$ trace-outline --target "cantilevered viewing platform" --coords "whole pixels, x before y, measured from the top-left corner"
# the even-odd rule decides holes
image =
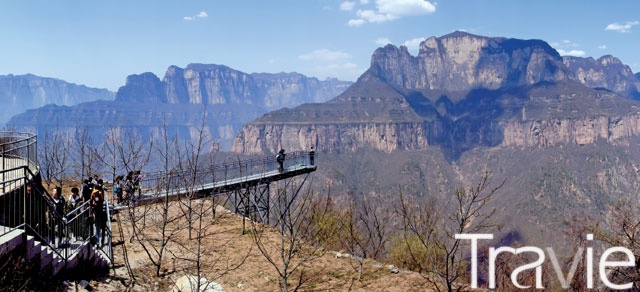
[[[294,152],[287,154],[281,171],[274,156],[234,161],[230,159],[220,164],[202,167],[195,170],[189,170],[162,172],[143,174],[140,193],[135,195],[135,205],[149,203],[165,197],[175,197],[186,194],[194,194],[199,197],[225,194],[239,190],[255,188],[262,185],[267,185],[273,182],[286,179],[316,171],[315,158],[315,152]],[[127,208],[126,204],[114,207],[116,209]]]

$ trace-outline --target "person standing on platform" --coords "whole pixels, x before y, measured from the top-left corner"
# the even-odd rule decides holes
[[[314,164],[315,153],[314,148],[312,145],[309,152],[310,165],[313,166]]]
[[[281,174],[284,170],[283,163],[285,159],[286,154],[284,149],[281,149],[276,156],[276,159],[278,163],[278,170]]]

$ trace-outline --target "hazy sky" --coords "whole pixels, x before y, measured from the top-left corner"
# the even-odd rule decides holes
[[[386,44],[407,45],[412,53],[416,55],[419,42],[431,36],[441,36],[457,30],[463,30],[477,35],[546,40],[561,53],[596,58],[608,54],[618,57],[635,72],[640,71],[640,1],[539,0],[535,1],[491,0],[445,0],[428,2],[421,0],[262,0],[258,1],[232,0],[227,1],[209,0],[126,0],[95,1],[79,0],[52,1],[48,0],[0,1],[0,75],[32,73],[41,76],[58,78],[69,82],[116,91],[130,74],[152,72],[162,78],[167,68],[172,65],[183,67],[190,63],[222,64],[247,73],[262,72],[297,72],[322,79],[333,77],[345,80],[354,80],[368,68],[371,55],[376,48]]]

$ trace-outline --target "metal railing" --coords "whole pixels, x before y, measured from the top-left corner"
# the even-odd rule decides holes
[[[112,261],[111,238],[108,201],[105,194],[105,204],[106,219],[104,240],[108,243],[101,245],[99,240],[95,242],[90,240],[97,234],[95,220],[96,210],[91,210],[88,201],[73,210],[67,210],[67,206],[61,209],[56,207],[55,202],[43,186],[38,175],[37,146],[36,135],[28,133],[0,131],[0,227],[0,236],[17,229],[23,229],[27,235],[33,236],[45,246],[49,247],[55,254],[66,262],[89,240]]]
[[[267,174],[272,171],[279,171],[279,164],[274,156],[255,158],[245,160],[239,159],[228,158],[221,164],[210,165],[199,168],[195,171],[182,169],[177,169],[167,172],[156,172],[144,174],[141,183],[141,193],[150,193],[160,190],[170,190],[184,188],[186,184],[202,184],[206,183],[226,181],[259,175]],[[284,172],[293,168],[311,167],[315,165],[315,155],[305,151],[298,151],[296,152],[287,153],[283,164]]]
[[[37,154],[37,138],[35,134],[19,132],[0,131],[0,182],[2,182],[0,190],[0,195],[12,190],[14,188],[20,187],[19,181],[14,179],[21,178],[24,173],[21,167],[27,167],[37,171],[38,167]]]

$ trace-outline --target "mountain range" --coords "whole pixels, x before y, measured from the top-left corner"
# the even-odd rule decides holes
[[[112,101],[106,100],[87,102],[72,106],[56,105],[51,104],[14,116],[7,124],[19,128],[27,128],[42,132],[46,127],[67,131],[72,131],[81,126],[90,128],[96,139],[100,139],[106,131],[112,128],[130,129],[146,137],[158,132],[165,122],[170,131],[179,134],[181,139],[191,139],[192,130],[200,126],[205,119],[205,131],[224,148],[229,148],[235,135],[243,124],[273,109],[295,106],[307,102],[321,102],[333,98],[346,89],[352,82],[329,79],[323,81],[295,73],[280,73],[276,74],[262,73],[247,74],[222,65],[189,64],[185,69],[174,66],[169,67],[162,81],[152,73],[145,73],[127,76],[125,85],[120,88]]]
[[[348,89],[333,100],[273,111],[245,125],[234,141],[233,151],[240,153],[274,153],[281,148],[292,151],[315,147],[318,153],[320,185],[335,194],[365,195],[375,192],[388,192],[389,205],[393,206],[398,186],[417,196],[446,198],[456,187],[472,185],[485,170],[491,171],[496,179],[507,179],[493,203],[497,211],[495,219],[504,226],[495,233],[514,234],[528,244],[549,244],[561,242],[565,222],[575,215],[604,220],[611,210],[610,206],[621,197],[640,199],[637,190],[640,185],[640,154],[637,147],[640,133],[640,81],[628,67],[612,56],[604,56],[598,59],[561,56],[545,41],[476,36],[462,31],[439,37],[430,37],[422,42],[417,56],[410,55],[406,47],[388,45],[373,52],[369,69]]]
[[[495,233],[520,239],[523,243],[551,245],[561,242],[566,223],[574,214],[604,221],[614,211],[611,205],[624,196],[640,201],[640,150],[640,73],[635,74],[617,58],[607,55],[597,59],[562,56],[545,41],[480,36],[462,32],[455,32],[444,36],[429,38],[421,42],[418,55],[411,55],[406,47],[389,45],[373,51],[369,68],[353,83],[331,79],[322,81],[294,73],[244,73],[222,65],[191,64],[184,68],[170,66],[162,80],[150,72],[130,76],[112,100],[86,102],[73,106],[49,105],[12,117],[10,124],[42,130],[46,125],[72,129],[82,124],[102,133],[110,127],[131,128],[145,135],[157,134],[164,123],[183,139],[190,139],[204,116],[206,129],[224,148],[240,154],[271,155],[281,149],[289,151],[317,148],[316,188],[335,194],[336,200],[382,192],[387,194],[388,206],[393,206],[398,188],[416,196],[441,198],[444,202],[456,187],[472,185],[485,170],[492,172],[495,180],[508,180],[492,202],[500,228]]]
[[[41,77],[30,74],[25,75],[6,75],[0,76],[0,102],[3,106],[0,109],[0,124],[7,122],[11,116],[21,113],[27,110],[41,107],[50,104],[54,104],[68,106],[72,106],[84,102],[99,100],[113,100],[115,94],[105,89],[90,88],[83,85],[78,85],[66,82],[58,79]]]

